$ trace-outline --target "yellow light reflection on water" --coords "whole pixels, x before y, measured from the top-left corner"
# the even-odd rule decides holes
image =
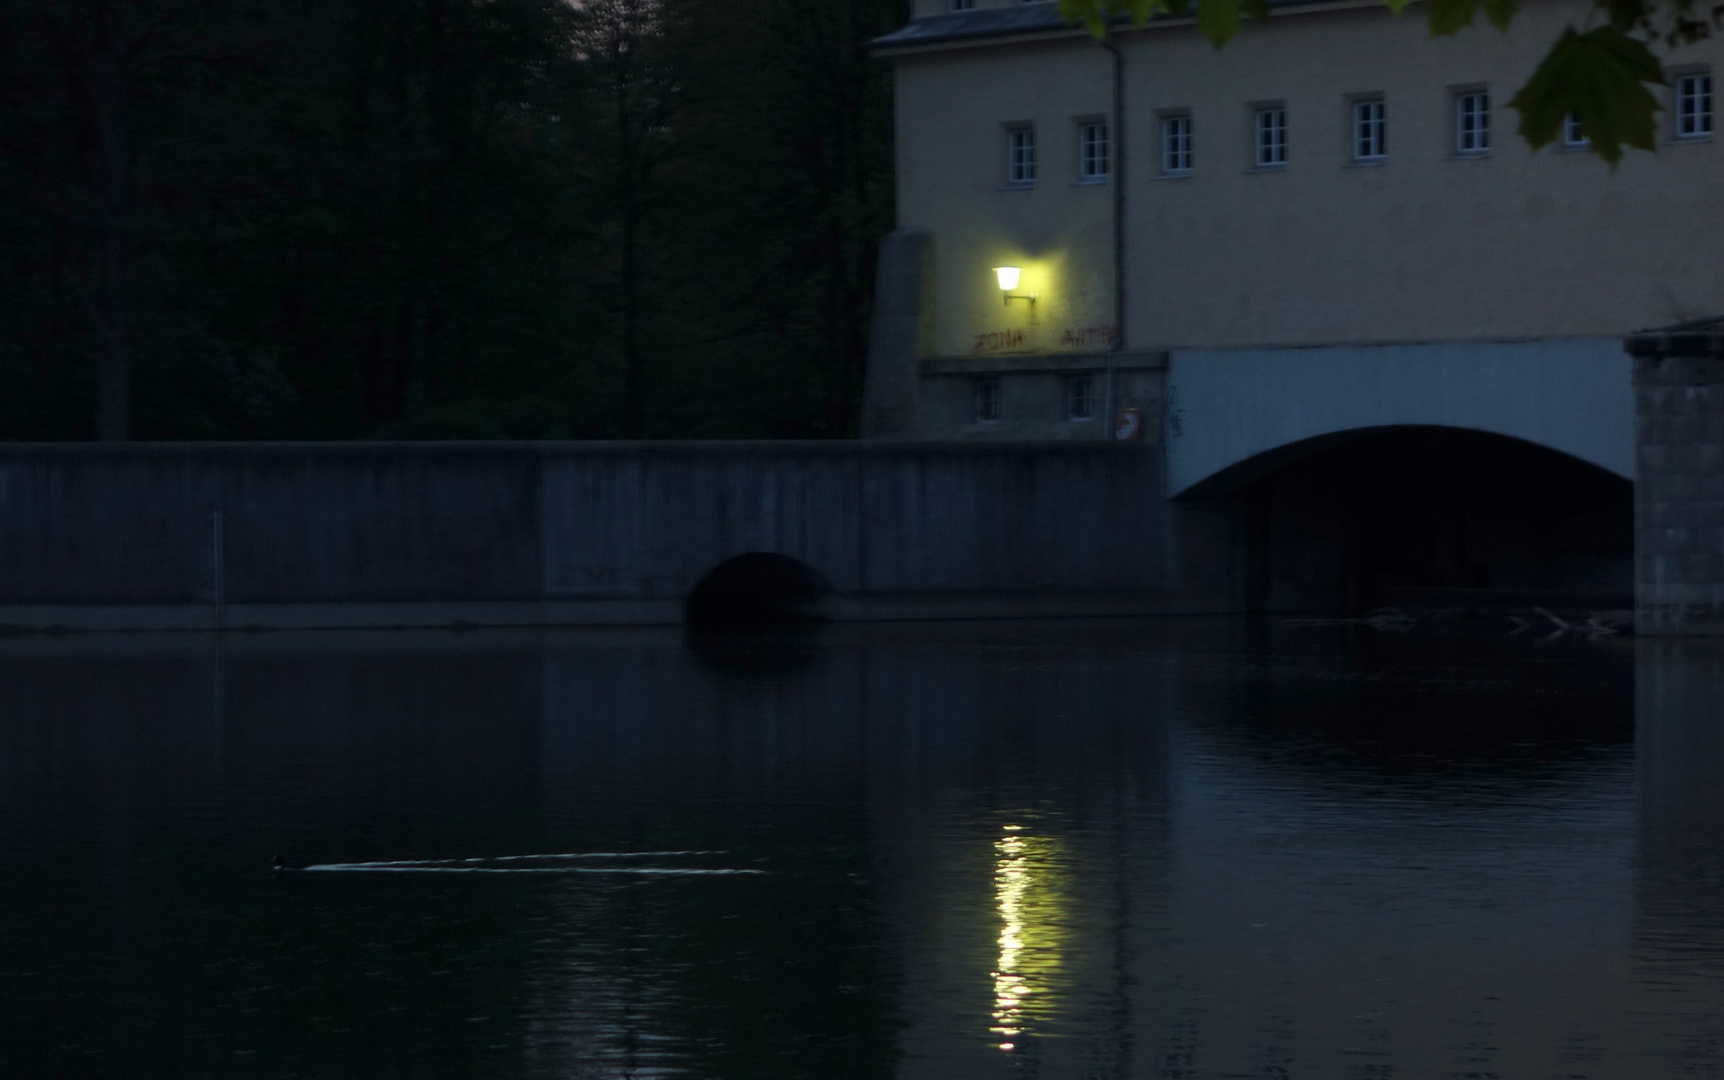
[[[1063,927],[1061,916],[1060,862],[1053,838],[1030,835],[1019,825],[1005,825],[1004,835],[995,842],[995,901],[1001,924],[998,940],[998,959],[993,975],[994,1004],[992,1032],[1001,1037],[1000,1050],[1013,1051],[1015,1037],[1025,1032],[1036,1020],[1048,1018],[1053,1008],[1053,979],[1060,966],[1060,949]]]

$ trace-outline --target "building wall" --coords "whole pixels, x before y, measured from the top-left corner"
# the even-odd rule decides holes
[[[1533,155],[1514,132],[1518,116],[1507,104],[1564,26],[1584,20],[1587,3],[1551,0],[1524,7],[1507,34],[1482,26],[1434,40],[1417,12],[1396,18],[1376,3],[1341,9],[1283,11],[1216,51],[1187,24],[1119,34],[1128,63],[1129,348],[1162,349],[1605,336],[1710,315],[1724,308],[1724,162],[1718,142],[1662,143],[1656,155],[1633,151],[1614,172],[1589,153],[1549,148]],[[1109,185],[1077,183],[1077,123],[1110,111],[1110,57],[1082,33],[938,47],[897,55],[899,225],[932,233],[933,318],[924,353],[950,357],[1095,351],[1096,335],[1112,324]],[[1482,159],[1453,155],[1453,92],[1461,87],[1490,90],[1493,147]],[[1346,143],[1351,98],[1380,93],[1387,107],[1387,157],[1381,165],[1354,165]],[[1251,106],[1284,103],[1290,127],[1287,165],[1259,172],[1249,164]],[[1188,178],[1158,176],[1159,113],[1190,110],[1195,163]],[[1006,125],[1024,122],[1037,127],[1041,173],[1033,188],[1006,185]],[[1022,292],[1038,294],[1037,303],[1003,305],[989,269],[1003,263],[1023,266]],[[1670,63],[1724,68],[1724,40],[1672,53]]]

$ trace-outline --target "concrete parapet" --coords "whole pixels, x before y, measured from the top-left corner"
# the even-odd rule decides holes
[[[805,565],[831,586],[834,617],[868,619],[1050,611],[1140,613],[1165,610],[1161,470],[1157,448],[1130,444],[939,444],[896,442],[681,443],[143,444],[124,446],[0,446],[0,628],[139,629],[368,627],[677,622],[690,591],[720,563],[748,553],[778,553]]]

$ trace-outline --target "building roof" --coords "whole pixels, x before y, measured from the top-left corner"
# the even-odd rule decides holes
[[[870,50],[894,50],[929,45],[950,44],[981,39],[1044,34],[1076,29],[1078,25],[1061,18],[1056,2],[1017,4],[1009,7],[982,9],[948,13],[912,21],[900,30],[869,41]],[[1325,0],[1268,0],[1268,7],[1276,9],[1325,2]],[[1129,26],[1130,22],[1126,16],[1117,16],[1113,21],[1116,25]]]
[[[1724,315],[1660,329],[1642,331],[1628,336],[1624,346],[1631,355],[1646,358],[1679,357],[1701,357],[1724,358]]]
[[[949,13],[913,21],[899,30],[875,39],[869,43],[871,49],[889,49],[970,39],[1056,31],[1074,26],[1060,16],[1057,3],[1041,3]]]

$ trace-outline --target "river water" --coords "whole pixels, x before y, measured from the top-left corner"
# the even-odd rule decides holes
[[[1134,1078],[1704,1077],[1724,1069],[1724,644],[1536,638],[1494,626],[1406,631],[1180,620],[848,627],[690,638],[675,630],[12,638],[0,647],[0,1077]]]

